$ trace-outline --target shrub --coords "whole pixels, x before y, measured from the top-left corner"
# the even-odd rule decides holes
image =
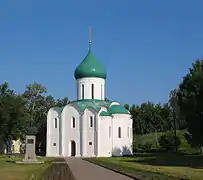
[[[143,144],[137,144],[135,148],[135,152],[145,152],[150,151],[153,145],[152,143],[147,142]]]
[[[189,132],[185,132],[183,135],[185,139],[188,143],[188,144],[192,145],[192,136]]]
[[[148,142],[144,144],[143,143],[142,148],[144,151],[148,151],[152,148],[153,144]]]
[[[162,148],[167,150],[171,150],[175,148],[175,137],[173,133],[174,132],[168,132],[164,134],[159,137],[159,144]],[[181,143],[180,137],[177,135],[176,138],[176,144],[177,148],[179,148]]]

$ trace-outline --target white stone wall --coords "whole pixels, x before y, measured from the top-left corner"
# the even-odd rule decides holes
[[[112,155],[115,156],[129,155],[132,154],[132,138],[133,140],[132,133],[132,120],[128,114],[114,114],[113,117],[112,121],[113,127],[113,150]],[[121,129],[121,137],[119,138],[118,134],[118,130],[119,126]]]
[[[65,106],[61,114],[61,122],[59,125],[59,113],[53,108],[49,110],[47,118],[47,156],[64,156],[66,157],[71,156],[71,141],[74,141],[76,145],[76,151],[75,156],[92,157],[96,156],[101,157],[119,156],[132,154],[132,143],[133,139],[132,126],[132,120],[128,114],[115,114],[111,117],[112,116],[99,116],[101,111],[106,111],[106,108],[102,107],[99,113],[96,112],[95,109],[91,108],[86,109],[83,113],[79,111],[78,107],[75,107],[70,104]],[[118,137],[118,127],[121,127],[121,138]],[[55,118],[57,118],[57,128],[53,127],[55,126]],[[75,127],[73,127],[73,116],[75,119]],[[92,117],[92,128],[90,125],[90,117]],[[52,145],[56,142],[56,146]]]
[[[104,100],[105,98],[105,79],[99,78],[82,78],[77,80],[77,99],[80,100],[82,99],[82,85],[84,85],[84,99],[92,99],[92,84],[94,84],[94,99]]]
[[[66,157],[71,156],[71,141],[75,141],[76,147],[76,155],[74,156],[80,156],[81,146],[81,139],[80,135],[81,123],[80,125],[81,118],[80,114],[76,108],[70,105],[66,105],[63,110],[62,115],[62,155]],[[75,118],[75,127],[73,127],[73,118]]]
[[[82,156],[85,157],[93,157],[97,155],[97,146],[98,148],[97,141],[97,126],[98,128],[96,112],[94,109],[90,108],[89,108],[84,111],[83,118],[82,123],[83,121],[82,131],[83,151]],[[91,117],[92,119],[92,120],[90,119]]]
[[[55,109],[51,108],[48,113],[47,118],[47,141],[46,152],[46,156],[53,157],[59,156],[59,145],[60,147],[59,140],[59,135],[60,137],[59,130],[60,125],[59,122],[59,115],[60,115]],[[57,128],[55,128],[55,117],[57,120]]]
[[[112,119],[112,117],[110,116],[99,116],[98,119],[98,126],[99,124],[98,133],[98,157],[108,157],[112,156],[112,148],[113,140],[112,142],[113,136]]]

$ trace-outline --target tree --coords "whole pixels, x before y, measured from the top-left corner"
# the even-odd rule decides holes
[[[136,127],[139,127],[140,126],[136,124],[139,123],[139,119],[136,119],[136,108],[134,104],[133,104],[131,108],[130,109],[131,117],[133,121],[133,131],[137,133],[138,135],[140,133],[140,129]]]
[[[36,142],[37,152],[40,145],[42,151],[47,149],[45,147],[46,145],[47,113],[50,108],[56,106],[60,106],[60,107],[64,106],[69,103],[67,97],[60,99],[56,100],[50,95],[46,96],[45,94],[47,91],[45,87],[41,84],[35,83],[27,85],[24,94],[18,94],[13,90],[9,89],[8,83],[6,82],[0,86],[0,130],[1,128],[0,135],[0,151],[1,153],[4,149],[4,143],[6,146],[7,152],[11,151],[11,144],[12,140],[20,139],[23,140],[28,133],[36,135]]]
[[[126,105],[125,103],[124,108],[129,111],[130,109],[129,105],[127,103]]]
[[[172,90],[169,95],[169,105],[172,113],[172,117],[173,119],[175,118],[176,129],[185,129],[187,128],[187,124],[184,117],[181,115],[180,111],[180,107],[178,103],[178,96],[179,88],[175,88],[177,89]]]
[[[170,103],[172,115],[174,124],[173,125],[174,135],[174,139],[175,151],[177,152],[178,147],[177,144],[177,132],[176,134],[177,126],[177,118],[179,114],[179,110],[180,106],[179,108],[177,101],[178,103],[178,98],[177,93],[178,95],[178,90],[176,89],[170,92],[170,98],[169,103]]]
[[[68,104],[69,102],[68,103],[68,98],[66,97],[62,99],[57,99],[56,106],[61,107],[62,107]]]
[[[26,98],[27,104],[26,103],[27,110],[29,117],[28,121],[29,125],[28,129],[28,133],[32,134],[36,134],[37,132],[37,127],[36,118],[38,115],[38,113],[43,112],[40,110],[44,107],[42,107],[43,98],[43,94],[47,92],[46,88],[41,84],[35,82],[32,84],[27,85],[26,89],[23,95],[24,98]]]
[[[172,130],[173,128],[173,120],[172,116],[171,109],[168,103],[167,103],[163,104],[161,111],[162,123],[163,123],[162,126],[162,130],[160,131],[166,132],[164,131]]]
[[[203,154],[203,101],[203,60],[198,60],[194,63],[193,63],[191,68],[190,68],[188,73],[184,76],[183,80],[179,86],[179,92],[177,93],[178,99],[178,104],[180,108],[180,112],[182,116],[184,116],[187,121],[188,126],[188,130],[192,135],[192,140],[194,144],[199,146],[200,148],[201,146],[201,151]]]
[[[14,93],[14,91],[10,90],[8,87],[8,83],[4,83],[3,85],[0,85],[0,129],[1,127],[0,135],[3,142],[6,146],[7,152],[11,152],[11,148],[10,150],[12,140],[14,140],[18,139],[24,135],[25,131],[24,132],[25,128],[26,115],[25,110],[26,112],[25,104],[26,102],[24,98],[20,95]],[[3,147],[1,147],[1,152],[3,149]]]

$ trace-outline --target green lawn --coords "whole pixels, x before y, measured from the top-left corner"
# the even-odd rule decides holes
[[[203,180],[203,156],[197,155],[181,155],[165,153],[161,153],[157,154],[148,154],[138,155],[135,157],[123,157],[101,158],[90,158],[85,160],[95,162],[108,167],[114,169],[130,174],[139,179],[146,180],[156,179],[157,180],[184,179]]]
[[[14,161],[23,159],[21,157],[15,158],[14,159],[8,158],[8,156],[3,155],[1,156],[0,157],[0,179],[3,180],[30,180],[32,176],[33,177],[37,177],[35,179],[38,177],[42,177],[41,176],[46,170],[48,168],[51,166],[51,162],[57,159],[52,158],[38,158],[46,162],[44,164],[36,165],[31,165],[15,164]]]

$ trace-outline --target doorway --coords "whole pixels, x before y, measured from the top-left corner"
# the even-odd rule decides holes
[[[75,156],[76,154],[76,145],[75,141],[72,140],[71,143],[71,156]]]

